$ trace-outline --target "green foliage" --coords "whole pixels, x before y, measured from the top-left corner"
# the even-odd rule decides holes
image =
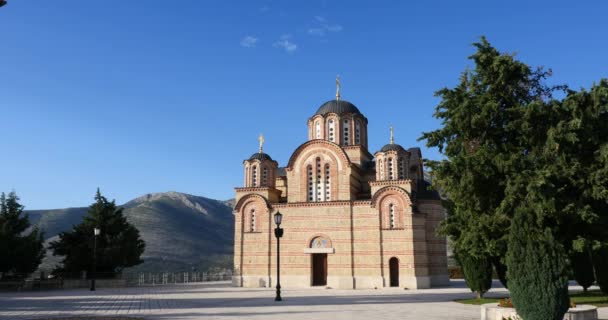
[[[3,192],[0,196],[0,258],[0,278],[15,277],[23,277],[35,271],[44,256],[45,252],[43,244],[43,234],[38,228],[34,227],[28,233],[27,231],[31,226],[27,215],[23,214],[24,206],[19,203],[19,198],[14,191],[8,194],[8,198]]]
[[[471,291],[476,293],[478,299],[481,299],[485,293],[491,289],[492,285],[492,265],[490,259],[483,257],[482,258],[471,256],[465,253],[457,253],[456,257],[463,269],[465,280]]]
[[[491,260],[497,275],[502,285],[506,288],[508,288],[507,275],[506,276],[507,270],[506,264],[502,262],[503,261],[499,258],[495,258]]]
[[[589,250],[585,250],[584,252],[573,252],[570,257],[570,263],[573,273],[575,279],[580,286],[582,286],[585,293],[589,287],[593,284],[595,280],[593,264],[592,263],[591,254]]]
[[[594,251],[593,256],[593,262],[595,273],[596,279],[601,291],[606,294],[608,294],[608,246],[604,246]]]
[[[512,301],[519,315],[525,320],[562,320],[569,307],[567,267],[566,260],[566,252],[562,245],[555,239],[550,229],[537,226],[536,214],[532,208],[523,206],[517,210],[512,225],[509,240],[509,249],[507,255],[508,276]]]
[[[127,221],[122,212],[123,208],[117,208],[114,201],[109,201],[97,190],[94,203],[89,207],[88,214],[79,225],[74,226],[72,231],[59,233],[59,240],[51,242],[50,246],[54,255],[63,256],[63,266],[56,271],[71,272],[76,273],[84,270],[90,273],[93,269],[94,228],[100,228],[101,234],[97,237],[96,264],[98,273],[111,275],[122,271],[123,268],[137,265],[143,262],[140,257],[145,248],[145,243],[140,237],[139,231]]]

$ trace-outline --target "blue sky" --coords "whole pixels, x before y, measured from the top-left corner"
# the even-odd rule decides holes
[[[213,1],[185,0],[107,1],[11,1],[0,10],[0,192],[15,189],[28,209],[71,207],[91,204],[96,187],[119,204],[146,193],[174,190],[219,199],[233,198],[233,188],[242,184],[242,161],[257,150],[257,135],[263,132],[266,138],[265,151],[284,166],[294,149],[307,139],[306,121],[318,107],[335,95],[334,76],[342,76],[342,98],[354,103],[368,117],[371,153],[389,141],[389,122],[395,126],[396,141],[406,147],[422,146],[424,157],[438,159],[441,155],[416,141],[421,133],[440,126],[431,116],[438,101],[432,94],[442,87],[455,85],[461,71],[472,64],[466,58],[475,51],[470,44],[484,35],[501,51],[516,52],[519,58],[534,66],[543,65],[555,71],[551,83],[565,83],[574,88],[586,87],[608,75],[607,1],[411,1]]]

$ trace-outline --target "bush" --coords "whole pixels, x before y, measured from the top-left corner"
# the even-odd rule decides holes
[[[583,287],[584,292],[588,291],[586,290],[595,282],[594,270],[590,254],[587,250],[584,252],[575,252],[571,254],[571,265],[574,278],[579,285]]]
[[[594,252],[593,257],[593,264],[595,271],[595,276],[598,285],[603,293],[608,294],[608,246],[604,246]]]
[[[457,258],[462,267],[467,285],[471,290],[472,292],[476,292],[478,299],[481,299],[485,293],[491,289],[492,283],[492,265],[490,259],[484,257],[480,258],[471,256],[467,254],[458,253]]]
[[[556,241],[550,229],[537,226],[534,222],[534,212],[519,208],[513,219],[509,239],[507,258],[507,273],[512,301],[519,315],[525,320],[562,320],[569,307],[567,267],[567,263],[565,251],[562,245]]]

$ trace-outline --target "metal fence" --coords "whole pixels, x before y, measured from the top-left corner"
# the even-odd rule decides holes
[[[96,286],[101,288],[106,287],[160,286],[161,285],[170,285],[216,281],[227,281],[231,280],[233,274],[231,270],[226,270],[217,272],[125,272],[116,274],[99,273],[93,276],[96,280]],[[92,275],[87,276],[87,273],[65,273],[50,275],[46,273],[40,273],[29,275],[12,275],[8,276],[4,275],[0,280],[0,291],[27,290],[64,289],[83,288],[90,286]]]

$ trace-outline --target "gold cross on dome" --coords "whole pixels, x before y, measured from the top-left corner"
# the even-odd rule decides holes
[[[336,77],[336,100],[339,100],[340,98],[340,85],[341,87],[340,81],[340,77],[338,74]]]
[[[259,144],[259,153],[262,153],[263,147],[263,143],[264,145],[265,140],[263,136],[263,134],[260,134],[258,138]]]

